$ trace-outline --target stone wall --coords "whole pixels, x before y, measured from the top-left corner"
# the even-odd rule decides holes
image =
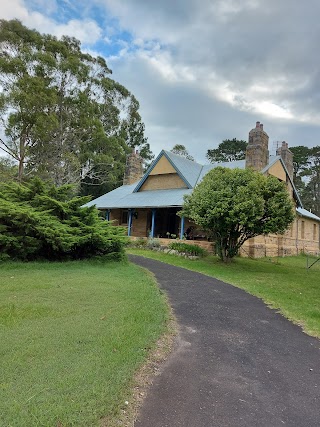
[[[298,216],[284,235],[271,234],[266,236],[258,236],[245,242],[240,251],[240,255],[245,257],[249,256],[254,258],[296,255],[303,253],[307,253],[316,255],[320,253],[319,239],[320,233],[320,224],[308,218]],[[132,223],[131,234],[134,238],[146,238],[149,234],[151,226],[151,209],[139,209],[137,212],[137,217],[133,217]],[[185,243],[198,245],[212,252],[214,248],[212,242],[208,242],[205,238],[201,239],[203,232],[195,227],[194,232],[194,236],[199,238],[199,240],[183,240]],[[118,209],[113,209],[110,214],[110,218],[116,225],[127,226],[127,223],[122,222],[125,216],[126,210]],[[166,239],[160,238],[161,244],[166,245],[174,240]],[[185,231],[189,227],[195,225],[187,219],[185,221]]]
[[[143,174],[143,160],[139,154],[138,151],[134,151],[128,155],[126,161],[125,172],[124,174],[123,185],[130,185],[138,181],[142,178]]]
[[[268,144],[269,138],[267,134],[263,129],[263,125],[256,121],[256,127],[249,132],[249,138],[247,147],[246,152],[246,168],[250,167],[257,171],[261,171],[262,169],[266,167],[269,162],[269,157]]]
[[[144,237],[148,236],[151,226],[151,211],[147,209],[141,209],[137,210],[137,218],[133,217],[131,231],[131,235],[138,237]]]
[[[120,209],[112,209],[110,212],[110,221],[113,221],[113,224],[117,226],[120,225],[125,225],[127,224],[122,224],[121,217],[122,219],[122,210]]]
[[[149,175],[147,179],[142,186],[139,191],[165,189],[188,188],[184,182],[177,173],[171,173],[169,174],[153,175]]]
[[[307,218],[301,217],[297,217],[290,228],[284,235],[271,234],[266,236],[258,236],[247,241],[240,250],[240,254],[243,256],[248,256],[256,258],[266,257],[297,255],[301,253],[307,253],[317,255],[320,253],[319,238],[320,228],[319,223]]]
[[[283,141],[280,147],[279,146],[276,152],[277,155],[281,156],[282,159],[286,167],[290,178],[293,180],[293,153],[289,150],[288,145],[289,144],[284,141]]]
[[[320,225],[313,220],[306,218],[298,217],[287,232],[283,235],[272,234],[265,236],[258,236],[247,241],[245,243],[240,250],[240,255],[244,257],[260,258],[261,257],[271,257],[295,255],[302,253],[307,253],[315,255],[319,255],[320,251],[319,241]],[[184,243],[197,245],[204,248],[209,252],[214,252],[214,247],[213,243],[206,240],[183,240]],[[139,219],[137,219],[132,231],[133,239],[144,237],[143,238],[147,239],[146,234],[143,234],[143,224],[139,225]],[[175,240],[169,239],[160,238],[160,244],[166,246]],[[188,220],[187,225],[193,225]],[[144,217],[141,214],[141,223]],[[177,241],[182,241],[178,239]]]
[[[160,238],[156,240],[160,241],[161,246],[168,246],[170,243],[175,242],[185,243],[191,245],[196,245],[205,249],[209,252],[212,252],[213,250],[212,246],[212,242],[196,240],[188,240],[172,239]],[[135,240],[140,239],[140,237],[136,236],[131,236],[130,239],[134,241]],[[144,239],[147,240],[146,236]]]

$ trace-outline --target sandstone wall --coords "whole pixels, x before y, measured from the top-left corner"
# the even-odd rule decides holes
[[[188,188],[184,182],[177,173],[169,173],[171,174],[149,175],[147,179],[142,186],[139,191],[154,190],[163,189],[168,190],[166,189],[184,188]]]

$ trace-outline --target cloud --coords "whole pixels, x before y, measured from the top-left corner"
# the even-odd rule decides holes
[[[160,1],[96,0],[110,14],[117,18],[119,27],[132,33],[135,47],[114,55],[109,60],[115,76],[138,97],[152,148],[157,152],[162,148],[170,148],[176,143],[184,144],[195,157],[203,161],[207,149],[216,147],[223,139],[236,137],[240,139],[247,139],[248,132],[257,119],[263,121],[270,136],[270,144],[279,139],[287,139],[290,145],[316,144],[320,123],[319,105],[320,89],[320,63],[316,53],[320,32],[317,22],[320,6],[317,0],[310,0],[308,7],[298,0],[270,0],[267,4],[261,0],[202,0],[201,5],[197,0],[181,1],[164,0]]]
[[[64,23],[60,23],[38,11],[31,9],[29,5],[27,8],[26,2],[22,0],[1,0],[0,18],[8,20],[11,19],[17,19],[21,20],[23,24],[31,28],[34,28],[43,33],[49,33],[59,37],[63,35],[67,35],[78,38],[82,43],[91,45],[96,43],[102,37],[102,31],[98,24],[91,19],[71,19]],[[57,6],[55,1],[51,0],[48,4],[49,8],[46,12],[56,10]],[[45,3],[41,0],[32,3],[43,7]]]
[[[320,34],[316,11],[320,12],[319,2],[313,0],[306,6],[298,0],[280,2],[272,0],[267,4],[260,0],[246,0],[239,2],[234,0],[202,1],[200,7],[198,1],[127,1],[106,0],[101,1],[112,14],[118,17],[121,26],[130,30],[143,43],[147,40],[158,40],[161,50],[145,57],[146,62],[154,64],[154,67],[170,81],[198,82],[199,88],[207,87],[209,96],[215,96],[233,106],[268,116],[292,120],[318,120],[318,102],[313,103],[309,95],[319,90],[318,75],[311,70],[319,70],[319,60],[315,54]],[[301,116],[301,97],[304,91],[309,111]]]
[[[141,112],[152,149],[157,152],[162,148],[170,148],[177,143],[184,144],[195,157],[199,156],[203,160],[207,149],[216,147],[223,139],[235,137],[246,140],[248,132],[257,119],[263,121],[271,140],[287,139],[290,145],[315,144],[320,127],[320,62],[317,54],[320,31],[318,20],[320,5],[319,0],[309,0],[307,5],[299,0],[241,0],[161,0],[98,0],[73,2],[68,0],[50,0],[49,9],[45,9],[46,0],[2,0],[0,16],[6,19],[17,18],[30,27],[59,36],[63,34],[73,35],[81,40],[85,49],[107,57],[108,63],[113,70],[113,77],[135,94],[141,104]]]

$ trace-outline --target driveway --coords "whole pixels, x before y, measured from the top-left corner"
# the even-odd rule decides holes
[[[267,306],[260,300],[237,288],[210,277],[139,256],[130,256],[131,261],[153,272],[160,286],[167,294],[180,327],[177,345],[149,390],[135,427],[207,427],[211,426],[262,427],[292,426],[307,427],[320,427],[320,341],[303,333],[301,329]]]

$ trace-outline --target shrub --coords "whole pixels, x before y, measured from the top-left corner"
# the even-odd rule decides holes
[[[27,184],[23,185],[15,183],[3,184],[0,189],[0,251],[2,258],[7,257],[14,259],[26,260],[45,259],[51,260],[80,259],[101,256],[113,259],[121,259],[124,254],[124,246],[126,242],[124,235],[124,229],[112,226],[109,222],[102,220],[99,216],[98,210],[94,207],[81,207],[88,201],[88,197],[72,197],[72,186],[63,186],[59,188],[43,182],[38,179],[33,179]]]
[[[148,249],[160,248],[161,244],[160,246],[160,240],[156,238],[149,238],[147,241],[146,245]]]
[[[193,245],[185,243],[177,242],[173,242],[169,244],[169,248],[174,250],[180,253],[183,253],[188,254],[192,256],[198,256],[202,257],[207,255],[207,251],[201,247],[197,245]]]
[[[128,246],[132,247],[136,247],[140,248],[142,247],[146,247],[147,243],[147,240],[142,238],[137,238],[139,239],[131,240],[129,241]]]

